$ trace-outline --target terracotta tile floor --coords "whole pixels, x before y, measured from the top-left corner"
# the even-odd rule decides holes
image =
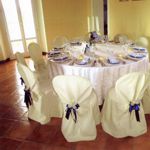
[[[82,142],[84,141],[78,142],[70,143],[65,140],[61,132],[61,119],[53,118],[49,123],[45,125],[41,125],[38,123],[27,118],[27,109],[23,101],[23,89],[20,83],[19,75],[16,68],[16,61],[10,61],[6,63],[0,64],[0,150],[150,150],[150,115],[147,115],[146,117],[148,128],[148,132],[141,136],[133,138],[129,137],[120,139],[113,138],[102,130],[101,125],[97,125],[97,137],[94,141]]]

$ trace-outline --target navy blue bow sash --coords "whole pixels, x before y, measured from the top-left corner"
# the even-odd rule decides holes
[[[129,106],[129,110],[130,114],[134,109],[135,111],[135,113],[136,119],[139,123],[140,121],[139,112],[140,108],[140,104],[131,104],[131,102]]]
[[[69,107],[68,103],[66,106],[67,107],[66,112],[66,116],[65,116],[67,120],[69,119],[70,115],[70,113],[71,115],[73,110],[74,118],[75,119],[73,119],[76,124],[77,120],[77,114],[76,110],[80,107],[79,104],[77,104],[73,107]]]
[[[22,85],[25,83],[22,77],[20,77],[21,82],[21,86]]]
[[[24,97],[24,101],[27,107],[28,109],[31,104],[32,106],[32,99],[30,91],[30,89],[25,90],[27,89],[24,90],[25,94]]]
[[[32,99],[30,91],[30,89],[26,90],[26,86],[25,86],[24,93],[24,102],[26,105],[28,109],[31,104],[32,106]],[[20,77],[21,83],[22,86],[24,84],[25,85],[25,83],[22,77]]]

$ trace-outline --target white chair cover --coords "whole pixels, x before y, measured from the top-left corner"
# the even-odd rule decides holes
[[[25,61],[23,53],[17,52],[15,54],[17,62],[27,66],[26,61]]]
[[[135,41],[136,45],[143,46],[141,47],[149,48],[149,39],[148,38],[143,36],[144,37],[140,37]]]
[[[114,42],[123,44],[127,43],[128,39],[127,35],[121,34],[117,34],[116,36],[115,34],[114,41]]]
[[[145,36],[140,36],[142,37],[137,38],[135,42],[136,45],[143,47],[147,49],[149,54],[149,59],[150,57],[150,38]]]
[[[68,42],[68,39],[66,37],[62,36],[59,36],[54,39],[52,44],[54,48],[64,48]]]
[[[106,98],[104,102],[104,105],[102,111],[102,126],[104,130],[105,131],[109,134],[115,137],[119,138],[129,136],[134,136],[132,137],[138,136],[145,133],[147,130],[147,128],[144,113],[141,101],[142,98],[145,90],[148,84],[148,78],[149,78],[148,74],[140,73],[132,73],[125,75],[119,79],[116,83],[116,84],[115,88],[111,89]],[[133,105],[136,104],[140,104],[139,109],[139,113],[140,121],[137,121],[135,114],[135,110],[130,111],[129,113],[130,103]],[[137,105],[136,108],[138,107]]]
[[[34,43],[30,43],[28,46],[29,54],[31,58],[34,62],[35,63],[43,62],[42,51],[42,50],[38,44],[33,42]]]
[[[143,97],[142,102],[145,115],[146,114],[150,114],[150,87],[149,85],[145,92]]]
[[[28,47],[30,56],[34,63],[35,71],[38,73],[39,77],[38,75],[39,80],[42,80],[43,78],[48,80],[49,78],[49,72],[48,68],[49,68],[47,63],[44,59],[42,55],[42,50],[38,44],[36,43],[30,43]]]
[[[62,125],[61,129],[63,134],[67,141],[72,142],[84,140],[93,140],[95,139],[97,134],[96,131],[96,125],[100,123],[100,112],[99,110],[97,98],[95,93],[92,88],[90,83],[88,80],[78,76],[66,76],[62,75],[54,78],[52,82],[53,86],[61,101],[63,105],[64,112],[63,114]],[[68,107],[72,107],[71,113],[68,119],[66,118],[69,110]],[[76,112],[77,117],[77,121],[73,112],[73,108]]]
[[[42,81],[42,82],[37,79],[37,77],[36,73],[34,73],[26,66],[19,63],[17,64],[18,70],[23,79],[25,83],[26,89],[30,89],[31,94],[33,102],[32,101],[32,105],[29,106],[28,115],[29,118],[41,123],[42,124],[48,123],[49,122],[51,117],[62,117],[62,106],[60,102],[59,104],[58,98],[54,93],[54,92],[51,86],[50,85],[50,81],[45,81],[47,82]]]

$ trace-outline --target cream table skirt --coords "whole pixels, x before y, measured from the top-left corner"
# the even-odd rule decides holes
[[[148,57],[145,57],[137,62],[129,63],[130,64],[115,65],[104,67],[91,67],[75,66],[71,66],[63,64],[60,64],[52,62],[49,61],[49,73],[51,77],[52,78],[58,75],[63,75],[61,74],[68,75],[76,75],[84,77],[90,80],[91,83],[96,92],[98,99],[99,105],[102,105],[105,97],[110,89],[110,88],[114,87],[117,80],[122,76],[128,73],[133,72],[146,72],[148,69],[149,61]]]

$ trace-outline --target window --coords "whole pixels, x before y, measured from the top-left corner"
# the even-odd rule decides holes
[[[27,47],[30,42],[37,42],[37,38],[36,33],[34,20],[33,16],[32,5],[31,0],[1,0],[4,11],[5,14],[8,31],[13,54],[18,51],[21,52],[23,52],[27,54]]]

